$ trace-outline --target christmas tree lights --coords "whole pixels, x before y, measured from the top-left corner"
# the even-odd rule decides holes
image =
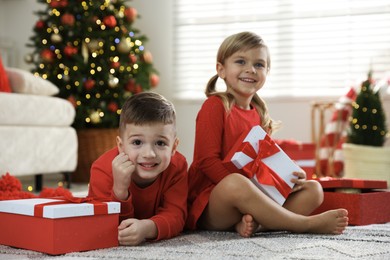
[[[45,10],[36,13],[39,18],[34,27],[34,34],[30,39],[32,43],[27,45],[34,48],[34,52],[26,56],[26,61],[35,65],[32,72],[52,82],[60,88],[59,96],[70,101],[76,107],[76,116],[74,124],[75,129],[88,128],[118,128],[120,110],[126,98],[132,95],[158,86],[159,78],[153,64],[152,54],[146,50],[144,45],[148,38],[131,26],[138,17],[137,10],[126,5],[125,0],[37,0],[45,5]]]

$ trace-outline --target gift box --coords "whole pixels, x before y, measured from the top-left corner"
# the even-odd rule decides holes
[[[284,140],[278,140],[278,144],[283,151],[300,167],[306,172],[307,179],[313,179],[313,175],[315,174],[316,161],[315,159],[316,145],[313,143],[301,143],[296,141]]]
[[[20,248],[37,251],[53,255],[57,255],[71,252],[84,251],[118,246],[118,227],[120,207],[120,203],[116,202],[98,202],[92,201],[81,203],[76,203],[61,199],[49,199],[35,198],[33,199],[10,200],[0,201],[0,244]]]
[[[294,185],[290,180],[297,177],[293,175],[293,172],[298,172],[303,170],[291,160],[287,155],[270,137],[260,126],[255,126],[248,132],[243,134],[237,141],[223,161],[223,163],[230,172],[239,172],[250,178],[255,185],[271,198],[281,205],[283,205],[287,197],[291,191]]]
[[[314,215],[331,209],[344,208],[348,210],[349,224],[352,225],[364,225],[385,223],[390,222],[390,191],[387,190],[387,181],[373,180],[351,179],[326,178],[317,180],[321,183],[324,190],[324,201],[320,207],[313,212]]]

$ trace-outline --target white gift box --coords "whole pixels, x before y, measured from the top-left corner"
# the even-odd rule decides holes
[[[242,173],[251,179],[254,184],[261,190],[280,205],[283,205],[287,197],[294,185],[290,180],[298,177],[293,175],[293,172],[302,172],[303,170],[292,160],[288,156],[269,136],[260,126],[254,126],[249,132],[242,135],[226,157],[223,162],[230,172],[238,172]],[[262,182],[263,179],[274,180],[274,184],[272,184],[268,181]],[[254,168],[259,170],[256,172],[252,171]]]

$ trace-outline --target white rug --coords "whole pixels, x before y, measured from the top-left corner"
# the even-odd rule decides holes
[[[152,243],[148,243],[135,247],[119,247],[92,251],[73,253],[55,257],[33,251],[18,249],[0,245],[0,259],[62,259],[78,260],[117,259],[261,259],[361,259],[390,259],[390,223],[385,224],[353,227],[348,227],[345,233],[337,236],[329,235],[295,234],[284,232],[274,232],[260,233],[249,239],[240,238],[236,233],[222,232],[202,232],[185,233],[173,239]]]

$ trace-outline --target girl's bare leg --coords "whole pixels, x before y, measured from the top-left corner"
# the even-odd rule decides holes
[[[306,232],[317,233],[338,234],[342,233],[348,223],[347,211],[343,209],[328,211],[318,215],[308,216],[297,214],[287,209],[282,207],[273,201],[263,193],[248,179],[244,176],[239,174],[231,174],[218,183],[211,193],[208,205],[198,223],[203,227],[210,230],[229,230],[235,228],[242,236],[245,232],[240,233],[239,229],[244,230],[251,229],[246,226],[258,223],[264,228],[272,230],[284,230],[301,233]],[[244,215],[250,215],[254,221],[253,223],[244,220]],[[295,202],[291,207],[295,209]]]
[[[295,192],[290,194],[287,199],[283,206],[285,208],[295,213],[302,215],[308,216],[317,208],[322,204],[323,200],[323,193],[322,188],[318,181],[310,180],[306,181],[301,190]]]

